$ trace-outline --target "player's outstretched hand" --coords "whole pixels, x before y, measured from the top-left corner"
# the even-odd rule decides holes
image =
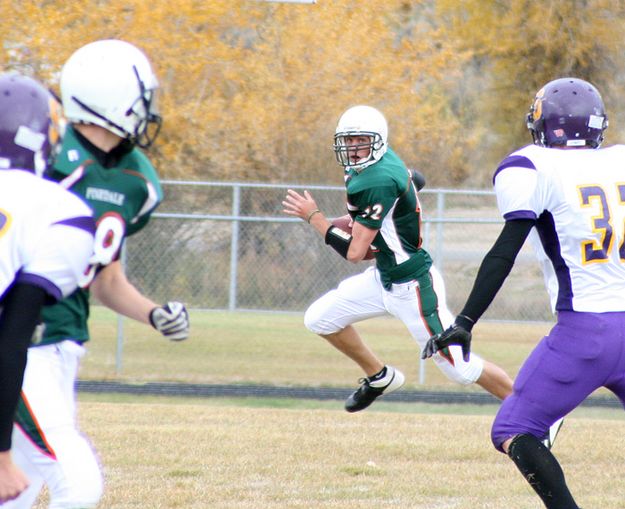
[[[181,341],[187,339],[190,326],[188,313],[183,303],[173,301],[169,301],[161,307],[157,307],[152,310],[150,314],[150,322],[154,328],[160,332],[163,336],[172,341]]]
[[[299,217],[310,223],[310,220],[313,214],[320,212],[312,195],[306,190],[304,191],[303,195],[294,190],[288,189],[285,199],[282,203],[284,207],[283,212],[286,214]]]
[[[437,335],[430,338],[422,352],[422,359],[426,359],[432,356],[438,351],[451,345],[460,345],[462,348],[463,358],[465,362],[469,362],[470,352],[470,348],[472,333],[460,325],[455,323],[440,334]]]

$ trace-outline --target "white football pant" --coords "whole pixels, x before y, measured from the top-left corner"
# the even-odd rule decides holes
[[[304,320],[307,328],[316,334],[327,335],[335,333],[356,322],[376,317],[391,315],[400,319],[406,326],[414,339],[422,350],[433,333],[441,332],[453,323],[453,316],[447,308],[444,282],[438,271],[432,265],[430,272],[432,286],[423,292],[434,292],[438,303],[438,316],[435,320],[443,328],[439,331],[433,331],[431,324],[426,321],[422,308],[422,296],[417,280],[393,285],[390,291],[385,290],[381,283],[377,269],[372,266],[362,273],[343,280],[336,289],[331,290],[316,301],[306,311]],[[432,358],[440,370],[451,380],[462,385],[466,385],[476,382],[482,374],[484,362],[478,355],[471,353],[469,363],[463,360],[461,346],[454,345],[449,348],[451,356],[450,361],[437,353]],[[430,315],[429,322],[434,319]]]
[[[56,344],[29,348],[22,392],[22,396],[32,417],[32,430],[27,430],[16,424],[13,431],[12,453],[16,464],[24,471],[31,483],[30,487],[15,500],[2,505],[0,509],[30,509],[34,504],[43,485],[47,485],[50,497],[49,509],[88,509],[96,506],[102,495],[103,481],[95,454],[87,439],[78,431],[75,416],[75,396],[74,387],[80,358],[84,355],[85,348],[72,341],[67,340]]]

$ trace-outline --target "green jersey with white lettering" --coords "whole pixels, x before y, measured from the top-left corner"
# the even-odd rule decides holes
[[[58,303],[44,308],[43,317],[45,327],[41,344],[55,343],[67,339],[83,342],[88,340],[89,295],[88,286],[100,267],[107,265],[118,258],[123,239],[141,230],[147,223],[151,214],[162,199],[162,192],[156,171],[146,156],[137,148],[119,150],[112,158],[105,155],[69,126],[63,141],[63,147],[54,164],[53,178],[86,201],[93,210],[97,226],[94,249],[93,264],[78,290]]]
[[[376,262],[384,287],[389,289],[392,283],[400,283],[420,278],[428,272],[432,262],[430,256],[421,246],[421,212],[416,190],[405,164],[389,147],[383,157],[376,163],[359,172],[348,168],[346,174],[347,206],[350,214],[354,220],[369,228],[378,230],[372,244]]]

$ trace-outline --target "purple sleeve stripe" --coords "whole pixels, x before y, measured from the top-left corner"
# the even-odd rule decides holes
[[[95,231],[95,222],[93,218],[89,216],[80,216],[66,219],[53,224],[64,225],[78,228],[84,230],[93,235],[94,235]]]
[[[57,301],[62,299],[62,292],[54,283],[47,279],[41,276],[34,274],[24,273],[20,273],[16,278],[17,282],[29,284],[40,287],[47,293]]]
[[[507,213],[503,216],[506,221],[510,220],[529,219],[536,220],[537,218],[536,214],[532,211],[528,210],[518,210],[512,211]]]
[[[574,294],[572,286],[572,282],[569,268],[562,254],[562,250],[551,212],[545,211],[539,216],[536,226],[542,245],[554,268],[558,283],[558,294],[555,309],[559,311],[573,310],[573,300]]]
[[[503,170],[510,167],[518,167],[536,170],[536,168],[532,161],[525,156],[513,155],[514,156],[509,156],[502,161],[493,176],[493,184],[498,173]]]

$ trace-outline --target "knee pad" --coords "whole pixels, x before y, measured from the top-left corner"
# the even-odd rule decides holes
[[[333,292],[328,293],[316,301],[312,303],[306,311],[304,317],[304,323],[306,328],[312,332],[319,335],[329,335],[337,332],[342,329],[328,319],[326,318],[328,309],[331,309],[332,301],[331,295]]]

